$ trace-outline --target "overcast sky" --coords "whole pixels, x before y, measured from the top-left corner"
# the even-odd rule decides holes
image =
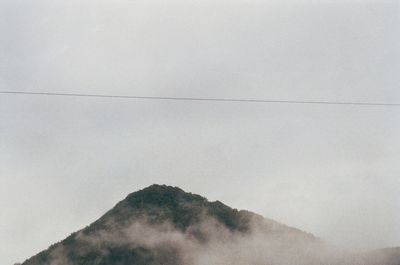
[[[0,94],[0,263],[5,265],[25,259],[95,220],[128,194],[154,183],[173,185],[241,209],[247,209],[284,223],[313,233],[329,242],[342,246],[363,249],[400,245],[400,107],[216,103],[32,96]],[[285,100],[358,101],[400,103],[400,2],[356,1],[294,1],[276,2],[188,1],[182,2],[160,1],[46,1],[0,0],[0,90],[183,97],[216,97]]]

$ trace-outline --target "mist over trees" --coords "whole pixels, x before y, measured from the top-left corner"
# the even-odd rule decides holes
[[[250,212],[233,209],[218,201],[212,203],[200,196],[185,192],[175,187],[153,185],[145,189],[131,194],[91,225],[71,235],[61,242],[53,245],[48,249],[25,261],[22,265],[136,265],[246,265],[250,264],[259,265],[273,264],[280,265],[346,264],[353,265],[392,265],[399,264],[400,259],[390,260],[388,258],[399,251],[382,251],[359,255],[334,249],[311,234],[284,225]]]

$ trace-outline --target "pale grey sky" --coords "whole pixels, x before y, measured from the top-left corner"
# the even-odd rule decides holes
[[[311,232],[334,244],[360,249],[400,245],[400,136],[400,108],[308,105],[248,104],[204,102],[179,102],[7,95],[1,94],[0,102],[0,264],[9,264],[23,260],[92,222],[129,193],[154,183],[174,185],[240,209],[248,209],[289,225]],[[400,6],[398,1],[291,1],[279,2],[257,1],[189,1],[185,2],[155,1],[51,1],[0,0],[0,90],[112,94],[151,96],[254,98],[260,99],[358,101],[398,103],[400,99]]]

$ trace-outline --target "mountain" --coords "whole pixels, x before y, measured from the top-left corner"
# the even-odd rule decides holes
[[[364,259],[332,254],[323,242],[311,234],[279,223],[248,211],[233,209],[218,201],[212,202],[201,196],[185,192],[179,188],[162,185],[153,185],[139,191],[132,193],[92,224],[23,262],[22,265],[229,265],[256,265],[327,264],[328,259],[330,264],[366,264]],[[377,259],[378,265],[385,265],[382,259]],[[393,262],[386,265],[399,265]]]
[[[370,263],[376,264],[393,265],[400,265],[400,247],[394,247],[390,248],[386,248],[375,250],[365,253],[363,257],[365,261],[367,261]]]

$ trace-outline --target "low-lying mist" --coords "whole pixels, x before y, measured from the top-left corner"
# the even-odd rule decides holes
[[[143,218],[129,222],[122,227],[118,224],[111,221],[107,223],[106,228],[87,233],[83,230],[74,236],[78,247],[73,254],[66,244],[59,244],[51,251],[49,265],[74,265],[71,256],[88,256],[92,252],[97,254],[96,260],[104,262],[104,257],[118,257],[123,252],[132,252],[133,258],[132,264],[142,264],[135,261],[135,257],[139,260],[147,260],[143,264],[184,265],[285,265],[347,264],[358,265],[387,264],[383,257],[370,257],[364,254],[356,254],[335,249],[316,238],[293,229],[287,229],[283,226],[265,219],[252,222],[250,229],[246,232],[231,230],[212,217],[204,216],[200,221],[183,230],[177,228],[169,222],[158,224],[150,223],[147,218]]]

